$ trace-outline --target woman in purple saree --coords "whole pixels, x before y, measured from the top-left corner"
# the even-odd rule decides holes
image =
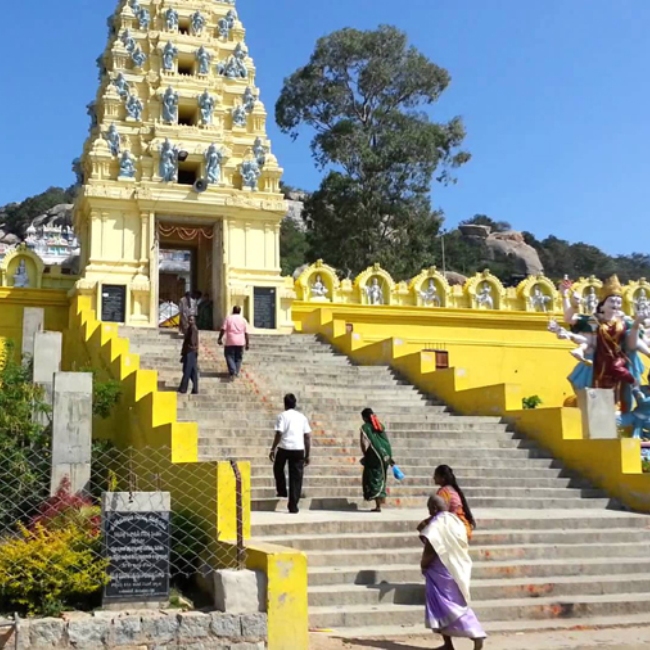
[[[466,529],[462,521],[450,512],[444,500],[433,495],[428,502],[430,517],[418,526],[419,535],[424,544],[421,566],[426,582],[426,612],[425,625],[443,636],[444,644],[437,650],[454,650],[452,638],[467,638],[474,640],[474,650],[482,650],[486,635],[474,613],[468,605],[470,598],[469,591],[472,563],[469,555]]]

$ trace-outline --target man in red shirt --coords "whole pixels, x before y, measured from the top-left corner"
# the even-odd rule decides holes
[[[225,357],[231,379],[238,377],[241,369],[244,349],[249,351],[249,343],[248,324],[245,318],[241,314],[241,307],[235,306],[232,314],[225,319],[218,340],[218,344],[222,346],[225,335]]]

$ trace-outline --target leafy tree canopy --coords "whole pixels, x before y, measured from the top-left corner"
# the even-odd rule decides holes
[[[459,117],[445,123],[434,123],[423,109],[435,103],[450,83],[449,74],[407,43],[406,35],[394,27],[382,26],[373,32],[347,28],[320,39],[308,63],[286,79],[276,106],[276,121],[282,131],[297,138],[300,127],[307,126],[315,131],[310,145],[318,168],[329,169],[318,190],[306,199],[304,216],[307,223],[311,257],[321,256],[335,266],[357,273],[373,261],[392,269],[396,276],[408,276],[433,257],[433,249],[442,216],[431,209],[429,194],[433,179],[446,183],[453,181],[452,171],[469,160],[469,154],[459,149],[466,133]]]

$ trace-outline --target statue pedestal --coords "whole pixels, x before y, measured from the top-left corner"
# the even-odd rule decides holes
[[[614,391],[610,389],[598,389],[591,388],[577,391],[577,400],[582,416],[583,432],[585,437],[591,439],[618,439],[618,433],[616,423],[616,412],[614,398]]]
[[[314,297],[310,297],[309,302],[325,303],[330,302],[328,298],[324,296],[312,296]]]

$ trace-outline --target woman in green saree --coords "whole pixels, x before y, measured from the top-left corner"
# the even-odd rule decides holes
[[[376,508],[371,512],[381,512],[381,506],[385,503],[388,468],[394,464],[392,457],[392,449],[383,425],[371,409],[366,407],[361,414],[364,422],[360,431],[360,444],[363,457],[361,461],[363,468],[362,481],[364,500],[369,501],[375,500]]]

